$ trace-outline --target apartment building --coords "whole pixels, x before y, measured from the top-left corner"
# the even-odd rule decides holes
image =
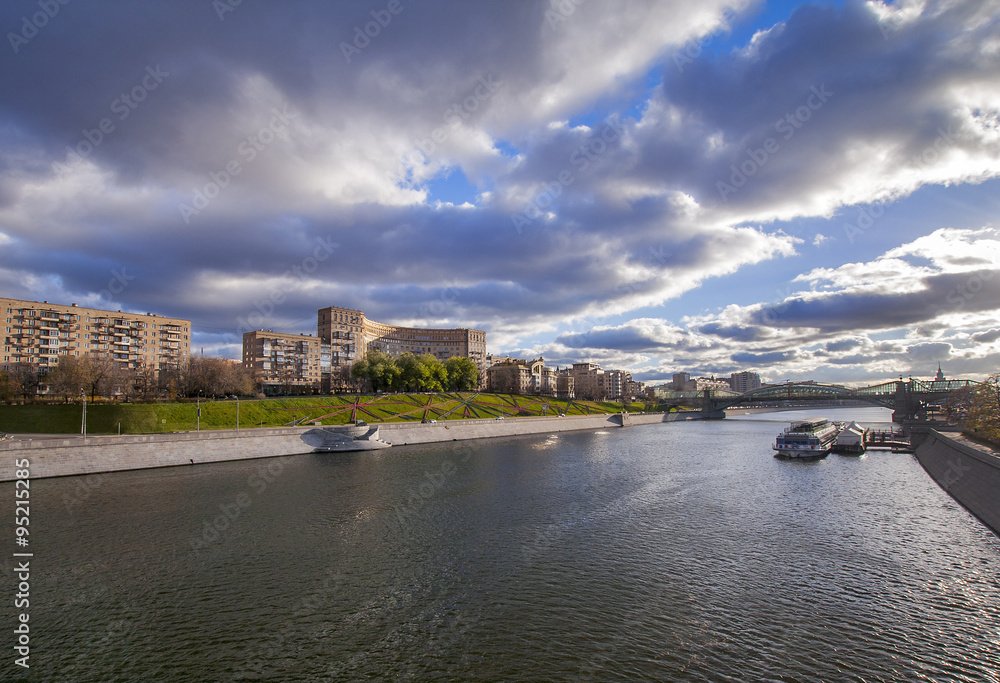
[[[279,333],[267,329],[243,333],[243,366],[252,372],[266,394],[324,392],[330,390],[331,358],[331,344],[311,335]]]
[[[396,326],[369,320],[362,311],[331,306],[318,311],[318,336],[330,344],[332,367],[353,364],[371,350],[380,350],[394,357],[406,352],[418,355],[429,354],[443,361],[453,356],[468,357],[475,362],[480,372],[480,385],[485,387],[487,363],[486,358],[486,332],[481,330],[462,328],[416,328]]]
[[[151,313],[141,314],[82,307],[76,304],[64,305],[0,297],[0,317],[3,321],[3,342],[0,369],[22,366],[36,368],[42,376],[65,355],[110,358],[128,369],[150,368],[156,371],[177,368],[187,361],[190,355],[191,324],[189,320],[165,317]],[[41,381],[38,393],[47,393],[47,388]]]
[[[759,373],[754,372],[744,371],[745,372],[732,373],[730,380],[732,391],[742,394],[752,390],[760,388],[762,386]]]
[[[543,357],[529,361],[507,357],[498,357],[488,356],[487,383],[487,390],[500,393],[544,395],[570,399],[574,398],[574,387],[573,378],[559,375],[555,369],[545,366]]]
[[[604,400],[608,395],[609,378],[599,364],[591,363],[574,363],[571,368],[561,370],[559,374],[573,378],[575,397],[584,400]]]

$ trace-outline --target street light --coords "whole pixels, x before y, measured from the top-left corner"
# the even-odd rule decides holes
[[[81,430],[81,434],[85,439],[86,435],[86,393],[82,387],[80,391],[82,402],[82,409]]]
[[[237,408],[236,413],[236,430],[239,431],[239,398],[237,395],[236,400],[236,404]]]
[[[200,417],[201,413],[200,408],[200,395],[203,391],[199,390],[196,396],[196,404],[197,408],[196,415],[196,431],[200,431]]]

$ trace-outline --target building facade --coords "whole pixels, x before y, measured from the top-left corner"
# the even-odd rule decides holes
[[[49,393],[43,377],[63,356],[107,358],[113,360],[122,367],[133,370],[150,369],[157,373],[181,367],[190,357],[191,324],[189,320],[165,317],[151,313],[141,314],[82,307],[76,304],[64,305],[0,297],[0,317],[3,321],[3,341],[0,370],[24,365],[39,372],[39,394]]]
[[[266,329],[243,333],[243,366],[253,372],[255,379],[266,394],[318,392],[328,390],[331,370],[331,346],[313,335],[277,333]]]
[[[730,379],[732,391],[742,394],[752,390],[760,388],[762,386],[759,374],[755,372],[743,371],[745,372],[732,373]]]
[[[487,356],[488,361],[486,390],[498,393],[542,395],[568,399],[574,398],[574,386],[573,379],[557,373],[555,369],[545,366],[543,357],[530,361],[506,357]]]
[[[488,365],[486,359],[486,332],[481,330],[464,328],[415,328],[390,325],[369,320],[362,311],[331,306],[318,311],[318,337],[331,346],[331,360],[333,368],[352,365],[369,351],[380,350],[394,357],[406,352],[417,355],[430,354],[442,361],[453,356],[467,357],[473,360],[479,369],[481,387],[485,386]]]
[[[598,364],[586,363],[575,363],[569,368],[560,370],[561,375],[573,378],[575,398],[583,400],[603,400],[607,397],[611,380],[606,373]]]

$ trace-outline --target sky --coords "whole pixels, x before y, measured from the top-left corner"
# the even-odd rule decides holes
[[[706,376],[754,370],[766,381],[807,380],[860,385],[908,375],[980,378],[1000,369],[1000,0],[789,2],[737,0],[491,2],[190,0],[159,2],[8,0],[0,9],[0,283],[2,296],[190,318],[194,352],[238,359],[244,330],[316,333],[316,309],[332,305],[363,310],[370,319],[399,325],[485,329],[489,353],[544,359],[552,366],[589,360],[654,383],[679,371]]]

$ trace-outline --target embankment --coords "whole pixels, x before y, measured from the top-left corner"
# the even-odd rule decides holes
[[[0,442],[0,481],[14,480],[17,460],[29,459],[31,478],[53,477],[270,457],[312,453],[315,448],[317,427],[297,427],[184,432],[161,434],[83,437],[72,436]],[[457,420],[434,423],[387,423],[379,425],[378,439],[392,446],[618,427],[702,418],[700,413],[645,414],[607,414],[583,416],[510,418],[503,420]],[[357,448],[344,448],[340,450],[367,450],[370,446],[359,442]],[[352,427],[328,428],[335,432],[353,431]]]
[[[917,459],[932,478],[959,503],[968,510],[1000,537],[1000,458],[992,450],[956,435],[947,435],[931,430],[928,436],[916,450]]]

